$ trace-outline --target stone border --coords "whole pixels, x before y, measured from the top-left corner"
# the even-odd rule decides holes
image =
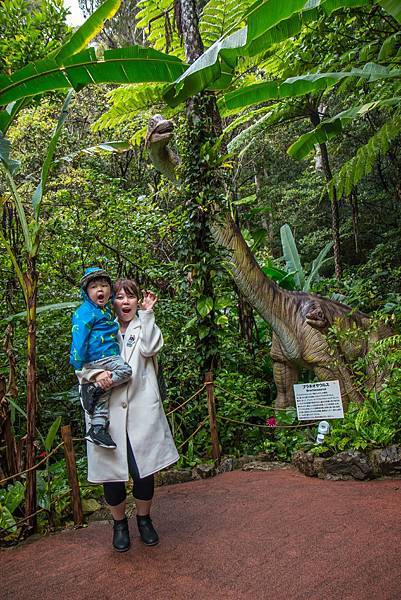
[[[292,458],[292,464],[302,473],[307,476],[330,480],[365,480],[386,477],[397,478],[401,478],[401,445],[395,444],[390,446],[365,452],[356,450],[345,451],[329,457],[324,457],[315,455],[309,452],[299,451],[295,453]]]

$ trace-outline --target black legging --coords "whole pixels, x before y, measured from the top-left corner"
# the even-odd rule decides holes
[[[133,494],[135,499],[147,501],[152,500],[154,493],[154,476],[153,474],[143,478],[140,478],[138,469],[131,445],[127,436],[127,450],[128,466],[129,472],[133,480]],[[105,500],[111,506],[116,506],[125,500],[126,496],[125,482],[107,482],[103,484]]]

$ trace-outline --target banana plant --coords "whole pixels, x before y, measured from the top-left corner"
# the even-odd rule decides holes
[[[308,276],[306,274],[302,265],[294,237],[290,227],[287,223],[280,228],[280,232],[284,261],[285,259],[287,273],[293,277],[295,284],[295,289],[302,291],[309,292],[313,283],[318,280],[320,268],[331,259],[328,255],[333,246],[333,242],[327,243],[312,263],[311,269]]]

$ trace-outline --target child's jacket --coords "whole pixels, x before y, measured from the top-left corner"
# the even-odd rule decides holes
[[[70,363],[76,371],[82,369],[84,364],[112,356],[120,355],[119,345],[117,341],[118,323],[115,321],[109,304],[102,308],[98,306],[90,300],[87,294],[83,291],[84,302],[75,310],[72,319],[72,343],[70,353]]]

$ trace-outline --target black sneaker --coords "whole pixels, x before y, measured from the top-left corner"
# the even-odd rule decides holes
[[[117,447],[104,425],[91,425],[91,426],[86,435],[85,438],[88,441],[102,447],[114,449]]]
[[[80,390],[80,398],[81,404],[85,411],[92,417],[94,410],[97,400],[105,393],[101,387],[91,383],[86,384],[82,384]]]

